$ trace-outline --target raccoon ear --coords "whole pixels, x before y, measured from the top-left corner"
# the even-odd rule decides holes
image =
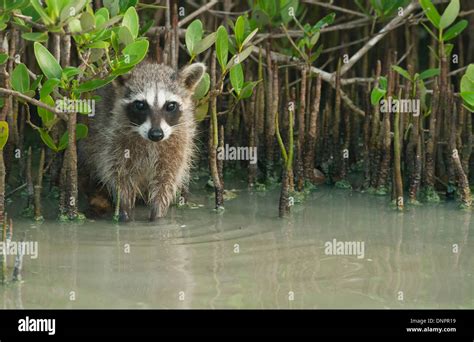
[[[188,90],[193,91],[205,73],[206,67],[203,63],[194,63],[187,66],[182,69],[179,73],[179,78],[183,84]]]

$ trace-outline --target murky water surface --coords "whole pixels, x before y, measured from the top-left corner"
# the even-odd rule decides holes
[[[191,200],[205,206],[197,209],[173,209],[167,218],[158,223],[139,221],[125,225],[117,225],[111,222],[87,220],[83,225],[60,224],[52,218],[39,225],[25,219],[15,218],[14,233],[16,240],[25,232],[27,240],[38,241],[38,259],[24,258],[23,283],[0,287],[0,308],[474,308],[474,219],[472,214],[457,210],[454,204],[410,208],[403,214],[391,211],[386,198],[323,187],[313,192],[304,204],[293,207],[292,217],[285,219],[277,219],[278,190],[265,193],[239,191],[237,198],[227,202],[225,212],[219,215],[212,211],[212,199],[205,195],[196,197],[196,189]],[[337,240],[364,242],[364,255],[326,255],[325,242]],[[144,218],[147,212],[141,208],[136,216]],[[9,211],[18,209],[13,201]]]

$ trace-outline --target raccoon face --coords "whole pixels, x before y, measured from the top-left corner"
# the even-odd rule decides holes
[[[193,103],[191,97],[195,88],[204,74],[205,67],[202,63],[197,63],[187,66],[177,73],[167,66],[147,63],[138,66],[127,79],[122,80],[125,92],[122,102],[125,115],[132,125],[134,130],[143,138],[150,141],[163,141],[169,138],[179,126],[193,119]]]
[[[144,97],[141,96],[135,97],[134,101],[127,104],[126,109],[126,114],[131,123],[135,126],[135,130],[145,139],[153,141],[167,140],[173,131],[173,127],[180,123],[182,116],[183,101],[180,97],[161,88],[156,89],[150,88],[145,93]]]

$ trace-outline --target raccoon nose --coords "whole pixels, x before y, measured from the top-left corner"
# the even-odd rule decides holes
[[[162,129],[160,128],[153,128],[149,130],[148,134],[148,138],[153,141],[159,141],[163,139],[164,135],[164,133]]]

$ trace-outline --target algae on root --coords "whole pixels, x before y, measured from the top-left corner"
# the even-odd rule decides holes
[[[335,187],[341,189],[352,189],[352,185],[345,179],[338,181],[335,183]]]
[[[423,188],[421,192],[421,196],[424,201],[428,203],[438,203],[440,202],[440,198],[434,187],[430,186],[427,186]]]

